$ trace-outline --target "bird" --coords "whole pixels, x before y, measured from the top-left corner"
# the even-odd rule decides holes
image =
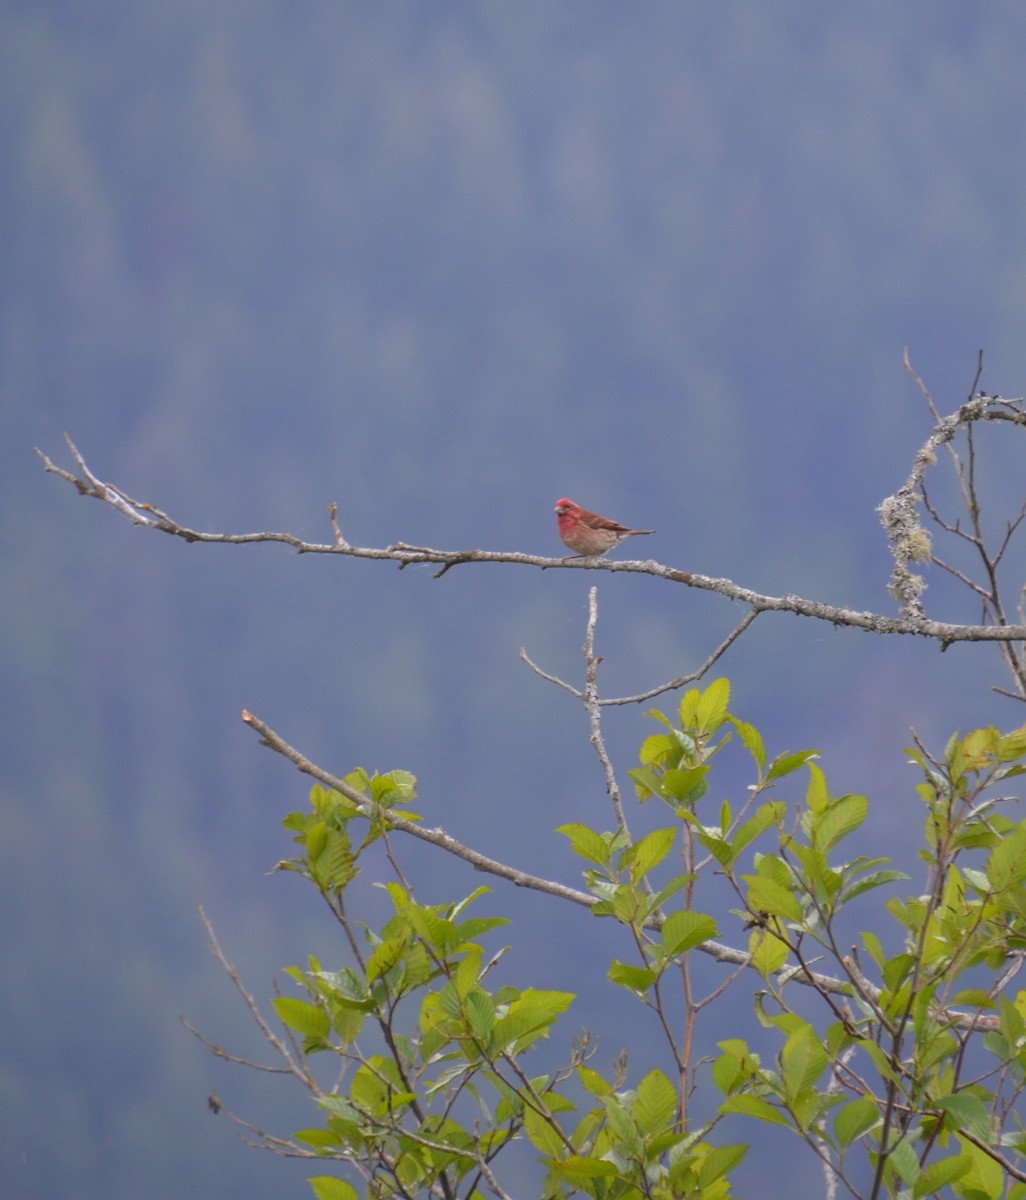
[[[576,557],[598,557],[603,555],[628,536],[653,534],[655,530],[633,529],[583,508],[569,498],[560,498],[555,506],[559,536]]]

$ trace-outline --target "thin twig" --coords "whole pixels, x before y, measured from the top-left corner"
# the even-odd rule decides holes
[[[536,664],[528,655],[525,648],[521,647],[518,656],[535,673],[545,680],[568,691],[579,699],[583,699],[583,693],[578,689],[566,681],[545,671]]]
[[[197,910],[207,933],[210,949],[238,992],[242,997],[254,1021],[265,1038],[286,1064],[285,1069],[318,1098],[323,1094],[315,1078],[298,1063],[287,1045],[274,1031],[263,1016],[253,996],[243,984],[237,970],[227,959],[220,945],[212,924],[201,905]]]
[[[598,701],[601,706],[623,705],[643,702],[663,693],[681,688],[702,678],[754,621],[759,614],[759,609],[752,608],[724,640],[711,653],[698,668],[682,676],[637,695],[615,698],[606,698]]]

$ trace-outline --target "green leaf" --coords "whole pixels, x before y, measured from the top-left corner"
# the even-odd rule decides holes
[[[665,798],[671,799],[682,805],[691,805],[704,796],[708,789],[707,777],[709,772],[708,763],[684,767],[668,767],[663,774],[658,793]]]
[[[696,716],[698,728],[704,732],[711,733],[716,731],[723,722],[730,696],[730,681],[722,677],[712,681],[702,692],[698,703]]]
[[[869,1132],[880,1120],[880,1114],[876,1103],[866,1097],[860,1097],[840,1107],[834,1117],[834,1133],[839,1146],[844,1150],[857,1138]]]
[[[613,1179],[620,1174],[619,1168],[611,1161],[578,1155],[569,1155],[550,1165],[553,1173],[559,1178],[572,1183],[604,1178]]]
[[[753,929],[749,941],[749,949],[752,956],[752,965],[764,978],[768,978],[783,967],[789,955],[789,949],[785,942],[769,931]]]
[[[559,1132],[550,1121],[539,1114],[534,1107],[526,1106],[523,1113],[524,1130],[531,1144],[544,1155],[557,1159],[566,1153],[566,1146]]]
[[[652,794],[658,794],[661,784],[661,772],[649,766],[643,766],[629,769],[628,774],[634,784],[636,793],[640,801],[645,802]]]
[[[1002,892],[1010,887],[1020,885],[1026,877],[1026,823],[1021,823],[1010,833],[1005,835],[991,853],[987,866],[987,873],[990,884],[994,892]]]
[[[879,939],[875,934],[870,931],[863,931],[861,935],[866,949],[878,967],[882,968],[886,962],[886,955]]]
[[[308,1179],[317,1200],[360,1200],[357,1191],[346,1181],[331,1176],[316,1176]]]
[[[989,1143],[991,1138],[991,1124],[987,1109],[980,1097],[968,1092],[951,1093],[933,1102],[935,1107],[940,1108],[951,1116],[955,1125],[965,1129],[978,1139]]]
[[[318,1127],[313,1127],[296,1131],[292,1136],[297,1140],[320,1149],[335,1148],[338,1144],[338,1136],[331,1130]]]
[[[453,979],[457,992],[461,997],[465,997],[477,984],[481,973],[482,949],[480,945],[474,944],[468,950],[459,963]]]
[[[401,962],[408,945],[406,938],[399,937],[385,940],[375,947],[368,959],[366,969],[366,977],[368,982],[372,982],[387,974]]]
[[[758,1069],[759,1065],[758,1057],[750,1053],[745,1042],[739,1039],[728,1039],[717,1044],[722,1052],[713,1062],[711,1073],[714,1083],[725,1096],[737,1091],[749,1082]]]
[[[709,1189],[718,1181],[724,1178],[746,1156],[749,1146],[742,1144],[729,1144],[710,1149],[701,1162],[698,1181],[702,1196],[709,1196]]]
[[[570,839],[572,849],[578,855],[600,866],[607,866],[610,860],[610,846],[607,840],[594,830],[586,825],[577,823],[567,823],[557,827],[556,832],[562,833]]]
[[[954,1181],[966,1175],[973,1166],[972,1160],[968,1155],[960,1154],[935,1161],[925,1167],[915,1185],[913,1193],[914,1200],[937,1193]]]
[[[793,1101],[814,1086],[827,1065],[827,1054],[817,1033],[809,1026],[804,1024],[788,1037],[781,1054],[782,1072],[788,1098]]]
[[[667,827],[653,830],[632,846],[627,854],[630,863],[632,879],[636,882],[641,879],[666,856],[672,846],[676,833],[675,827]]]
[[[585,1089],[593,1095],[600,1097],[607,1095],[611,1092],[612,1086],[600,1073],[589,1067],[582,1065],[577,1068],[578,1077]]]
[[[841,902],[846,903],[864,893],[889,883],[908,879],[908,875],[903,872],[889,868],[875,871],[844,886],[840,894]]]
[[[608,972],[608,977],[610,981],[620,985],[640,996],[644,997],[650,987],[657,977],[657,972],[651,969],[621,962],[613,959]]]
[[[868,800],[864,795],[849,794],[841,797],[829,806],[813,823],[813,843],[820,852],[826,853],[848,834],[864,822],[868,811]],[[815,764],[809,764],[811,769]]]
[[[313,1004],[295,997],[278,996],[273,999],[273,1004],[279,1018],[284,1025],[308,1037],[326,1040],[330,1029],[330,1018],[325,1010]]]
[[[471,1031],[478,1040],[483,1041],[488,1040],[495,1026],[495,1013],[491,998],[482,988],[475,988],[467,995],[466,1002],[467,1021]]]
[[[727,1098],[721,1106],[721,1111],[749,1116],[766,1123],[790,1126],[790,1122],[787,1115],[761,1098],[750,1094],[742,1094]]]
[[[787,808],[786,801],[769,801],[759,806],[751,816],[739,827],[730,843],[731,853],[731,861],[735,860],[742,850],[772,825],[782,823],[786,816]]]
[[[921,1173],[919,1161],[914,1149],[908,1140],[902,1139],[894,1145],[888,1157],[888,1165],[893,1168],[903,1182],[914,1186],[917,1182]]]
[[[456,939],[455,934],[455,927],[452,922],[440,916],[430,907],[411,904],[406,915],[411,927],[423,940],[430,950],[443,955]]]
[[[1004,735],[999,738],[998,747],[999,756],[1003,762],[1008,762],[1026,755],[1026,723],[1016,729]]]
[[[748,907],[754,913],[765,912],[772,916],[791,921],[800,922],[803,916],[801,905],[792,892],[774,880],[762,874],[744,877],[748,885]]]
[[[785,753],[777,756],[772,760],[767,775],[767,781],[776,780],[794,772],[812,759],[818,757],[818,752],[814,750],[805,750]]]
[[[504,1015],[496,1021],[493,1035],[495,1044],[505,1046],[515,1042],[517,1051],[546,1034],[547,1027],[573,1002],[574,994],[567,992],[527,988],[509,1005]]]
[[[806,791],[806,807],[814,814],[820,813],[829,806],[829,793],[824,772],[816,763],[811,761],[807,764],[809,769],[809,780]]]
[[[717,929],[715,921],[711,916],[693,911],[680,911],[669,914],[660,930],[666,957],[675,957],[717,935]]]
[[[752,725],[736,718],[730,717],[731,722],[742,742],[753,758],[760,774],[765,770],[766,754],[763,740],[759,730]]]
[[[650,1135],[661,1132],[673,1124],[677,1114],[677,1093],[673,1085],[662,1071],[654,1068],[638,1084],[632,1113],[643,1135]]]
[[[643,741],[639,754],[640,762],[644,765],[658,764],[663,765],[667,762],[673,763],[679,760],[681,753],[681,745],[679,739],[671,734],[652,734]]]
[[[1006,1195],[1006,1181],[1002,1165],[982,1150],[970,1143],[962,1142],[960,1138],[962,1156],[970,1158],[973,1165],[964,1178],[958,1193],[972,1200],[995,1200]]]
[[[603,1101],[610,1127],[624,1150],[631,1156],[640,1157],[643,1152],[643,1143],[635,1120],[625,1107],[619,1096],[606,1096]]]

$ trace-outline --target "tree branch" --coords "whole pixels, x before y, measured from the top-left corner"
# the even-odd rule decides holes
[[[297,552],[397,562],[400,567],[424,563],[438,565],[437,577],[459,564],[498,563],[552,569],[639,573],[720,595],[748,606],[754,615],[764,612],[785,612],[877,634],[912,635],[936,640],[944,647],[955,642],[976,641],[1003,642],[1026,640],[1026,625],[1004,626],[969,625],[932,620],[925,616],[917,599],[905,597],[903,588],[891,583],[903,606],[904,615],[897,617],[858,611],[789,594],[773,597],[739,585],[729,579],[710,577],[661,564],[654,560],[610,560],[603,558],[557,558],[524,553],[472,549],[456,551],[435,549],[396,542],[384,548],[359,547],[342,540],[334,508],[329,510],[333,534],[332,543],[312,543],[287,532],[211,533],[192,529],[149,502],[134,499],[113,484],[102,482],[90,471],[71,439],[65,435],[71,453],[82,474],[78,476],[54,464],[40,449],[35,449],[46,471],[59,475],[84,495],[100,499],[134,523],[192,542],[233,544],[280,543],[293,547]],[[935,446],[950,439],[960,424],[978,420],[1003,420],[1026,426],[1026,415],[1006,401],[978,398],[943,420],[916,456],[916,467],[902,488],[879,506],[896,554],[907,542],[907,533],[917,522],[914,494]]]

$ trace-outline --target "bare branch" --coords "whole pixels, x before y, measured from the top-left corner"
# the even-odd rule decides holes
[[[359,547],[334,538],[331,543],[310,543],[288,532],[210,533],[186,527],[149,502],[135,500],[111,484],[102,483],[91,473],[69,439],[71,451],[83,474],[81,478],[54,465],[41,451],[36,450],[46,470],[58,474],[83,494],[102,500],[134,522],[191,542],[234,544],[279,543],[293,547],[297,552],[396,562],[401,568],[422,563],[440,565],[439,576],[457,564],[500,563],[549,569],[639,573],[719,595],[746,605],[755,612],[785,612],[871,633],[912,635],[936,640],[945,646],[954,642],[975,641],[1002,642],[1026,640],[1026,625],[988,626],[943,622],[925,618],[920,604],[904,605],[904,615],[896,617],[845,608],[793,595],[769,596],[741,586],[728,579],[711,577],[670,567],[653,560],[612,560],[605,558],[559,558],[516,552],[473,550],[452,551],[412,546],[399,541],[385,548]],[[930,448],[949,440],[959,425],[971,420],[1003,420],[1026,426],[1026,415],[1006,401],[998,402],[982,398],[970,402],[942,423],[916,457],[916,466],[907,483],[881,506],[915,507],[913,492],[929,460]]]
[[[552,683],[568,691],[579,699],[583,699],[583,693],[569,683],[554,675],[547,673],[534,662],[528,655],[525,648],[521,647],[519,654],[520,659],[528,665],[532,671],[548,682]]]
[[[467,862],[476,869],[505,879],[515,885],[547,893],[589,908],[597,902],[594,897],[577,889],[521,871],[482,854],[447,834],[440,828],[429,828],[388,810],[387,822],[390,827],[434,845]],[[241,719],[260,734],[261,743],[288,759],[301,771],[350,799],[370,818],[374,815],[370,800],[339,777],[332,775],[309,760],[254,715],[244,709]]]
[[[912,471],[896,492],[882,501],[878,508],[890,545],[895,564],[889,587],[906,618],[921,629],[934,623],[926,619],[921,598],[925,582],[910,570],[910,565],[930,557],[930,538],[923,528],[917,511],[926,469],[935,462],[938,447],[947,446],[962,489],[963,500],[974,521],[974,531],[979,539],[973,473],[973,457],[970,453],[970,470],[967,476],[950,444],[959,428],[965,426],[970,438],[973,425],[978,422],[1007,421],[1026,427],[1026,419],[1021,400],[1011,401],[974,394],[952,415],[938,419],[932,399],[922,382],[912,369],[906,351],[905,366],[917,381],[936,420],[935,429],[914,456]],[[1018,629],[1014,638],[1006,636],[996,639],[1005,643],[1023,639]],[[1012,627],[999,624],[988,628],[999,628],[1008,634]],[[977,370],[977,381],[982,367],[982,359]],[[946,645],[949,640],[941,636],[940,641]]]
[[[614,769],[606,748],[601,729],[601,709],[598,695],[597,672],[602,658],[595,655],[594,642],[598,617],[597,588],[593,586],[589,589],[588,598],[589,609],[584,646],[586,681],[583,699],[589,722],[589,740],[599,759],[605,780],[607,793],[613,808],[619,831],[627,831],[627,824],[619,788]]]
[[[759,614],[760,610],[752,608],[717,648],[715,648],[703,663],[693,671],[647,691],[633,696],[602,699],[598,703],[603,706],[622,705],[643,702],[663,693],[685,686],[702,678],[751,624]]]
[[[292,1069],[288,1066],[262,1063],[230,1053],[201,1031],[196,1028],[183,1016],[179,1018],[184,1028],[201,1042],[215,1057],[262,1072],[277,1074],[293,1074]]]
[[[315,1078],[297,1062],[289,1048],[267,1023],[254,998],[243,984],[237,970],[227,959],[219,943],[213,928],[202,907],[197,910],[207,932],[211,951],[243,999],[254,1021],[265,1038],[286,1064],[284,1070],[291,1074],[316,1096],[321,1096],[322,1092]],[[232,1058],[222,1051],[218,1051],[220,1057]],[[270,1070],[274,1068],[260,1068]]]

